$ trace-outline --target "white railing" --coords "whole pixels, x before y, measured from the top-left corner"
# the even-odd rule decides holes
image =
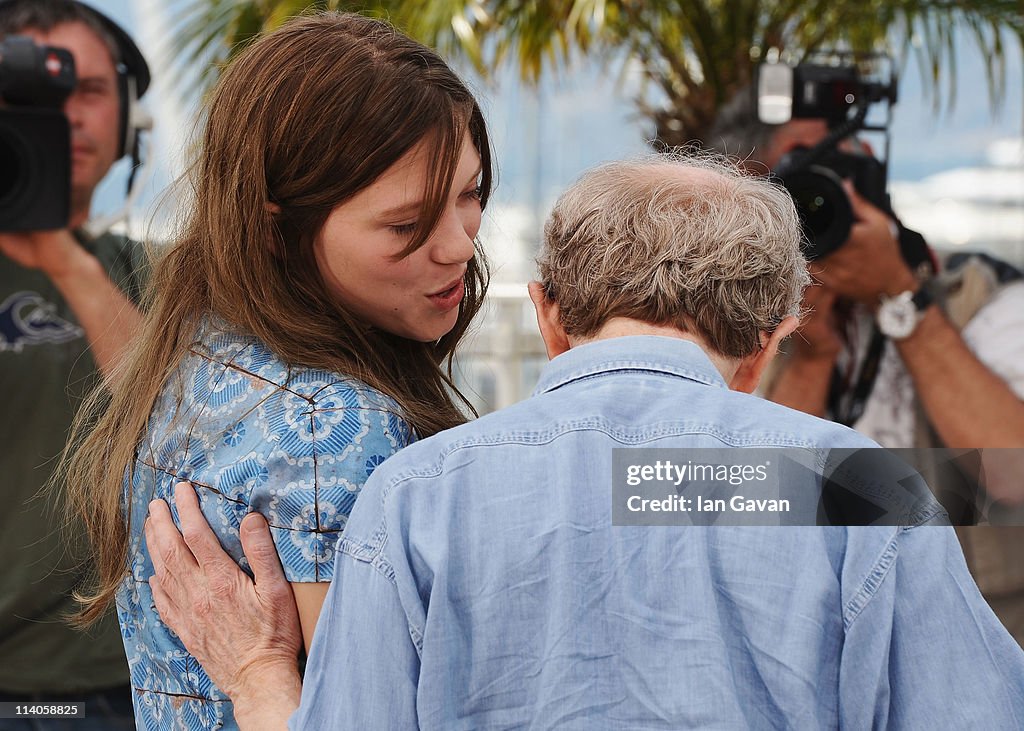
[[[541,369],[547,361],[543,343],[537,327],[533,306],[527,294],[526,284],[492,283],[485,298],[485,308],[476,331],[467,337],[460,349],[456,371],[456,380],[460,388],[472,401],[481,415],[523,400],[532,393]]]

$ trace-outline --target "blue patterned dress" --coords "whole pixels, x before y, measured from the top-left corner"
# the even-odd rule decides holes
[[[138,448],[130,495],[126,478],[125,499],[130,511],[129,540],[129,574],[117,594],[117,608],[133,685],[137,726],[141,729],[237,729],[230,702],[157,615],[147,581],[153,572],[142,530],[150,499],[165,498],[173,506],[172,493],[175,482],[189,479],[196,487],[204,515],[230,555],[248,571],[239,536],[239,525],[245,514],[256,510],[267,518],[289,582],[329,581],[332,575],[336,544],[362,485],[378,464],[415,438],[394,401],[353,378],[309,368],[287,366],[254,336],[233,332],[221,322],[209,321],[201,327],[194,345],[157,400],[148,431]]]

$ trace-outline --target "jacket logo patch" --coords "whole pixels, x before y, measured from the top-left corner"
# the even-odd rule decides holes
[[[37,292],[21,291],[13,294],[0,304],[0,352],[8,351],[21,352],[25,345],[36,345],[46,343],[61,343],[82,337],[84,333],[82,328],[56,315],[56,305],[45,300]]]

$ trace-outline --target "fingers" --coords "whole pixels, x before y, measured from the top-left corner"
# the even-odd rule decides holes
[[[196,582],[201,569],[174,524],[167,504],[161,500],[154,500],[149,505],[150,515],[144,525],[144,531],[146,543],[155,574],[150,578],[151,586],[154,579],[158,581],[164,596],[187,597],[187,584]]]
[[[253,573],[254,581],[261,591],[278,583],[287,589],[287,583],[269,527],[263,516],[257,513],[250,513],[243,520],[240,527],[240,536],[242,547]]]
[[[802,329],[806,331],[809,327],[813,327],[820,323],[829,321],[833,318],[835,305],[837,298],[836,291],[823,284],[816,284],[805,288],[801,307],[800,321]]]
[[[149,579],[149,586],[154,605],[162,621],[176,632],[181,625],[181,612],[176,599],[171,597],[188,597],[182,582],[195,581],[195,576],[201,570],[175,526],[168,505],[162,500],[153,500],[149,506],[150,515],[145,522],[144,531],[147,547],[155,572]]]
[[[850,201],[854,217],[857,221],[867,221],[872,219],[875,212],[882,213],[860,195],[849,181],[845,181],[844,187]]]
[[[855,220],[889,228],[894,224],[887,213],[865,198],[846,180],[845,188],[849,197]]]
[[[812,311],[815,316],[826,319],[831,319],[834,315],[834,310],[837,296],[833,290],[823,287],[823,294],[812,303]]]
[[[175,525],[168,506],[163,500],[153,500],[149,505],[149,515],[144,526],[147,546],[155,569],[159,571],[182,571],[196,568],[198,564]]]
[[[837,298],[837,294],[832,288],[822,287],[822,293],[815,303],[819,310],[824,311],[830,311],[835,305]]]
[[[149,584],[153,602],[162,621],[169,627],[174,628],[180,626],[180,620],[181,612],[172,598],[168,595],[158,577],[154,575],[149,579]]]
[[[836,294],[834,290],[824,285],[813,285],[806,288],[804,292],[803,304],[807,312],[823,312],[831,309],[836,300]]]
[[[200,508],[198,498],[191,484],[187,482],[181,482],[175,485],[175,501],[181,526],[181,535],[197,561],[202,566],[227,562],[234,564],[220,545],[219,541],[207,522]]]

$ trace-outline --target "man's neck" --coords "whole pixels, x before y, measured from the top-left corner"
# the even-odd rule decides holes
[[[568,337],[571,348],[586,343],[619,337],[636,336],[657,336],[674,338],[691,342],[701,348],[728,383],[737,369],[737,362],[733,359],[722,356],[706,345],[700,336],[671,325],[658,325],[625,317],[615,317],[608,321],[594,334],[585,338]]]

